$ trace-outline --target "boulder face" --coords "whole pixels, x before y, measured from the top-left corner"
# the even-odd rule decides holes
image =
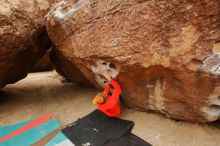
[[[63,0],[53,6],[53,7],[46,17],[46,27],[49,35],[56,47],[56,51],[63,59],[68,60],[69,64],[77,67],[94,86],[99,87],[103,87],[108,79],[114,78],[121,84],[123,92],[123,99],[128,106],[141,111],[154,111],[162,113],[172,119],[200,122],[214,121],[220,119],[220,22],[220,0],[173,0],[169,1],[165,0],[116,0],[112,1],[106,0]],[[62,69],[69,69],[70,65],[63,65]],[[74,73],[68,72],[68,76],[74,77]]]
[[[58,73],[64,77],[69,83],[69,81],[73,81],[80,84],[85,86],[90,87],[92,86],[88,79],[86,79],[86,78],[78,68],[70,61],[66,58],[60,53],[54,50],[56,49],[54,48],[51,53],[50,55],[50,59],[54,66],[57,72]]]
[[[13,83],[25,77],[31,69],[32,65],[36,63],[43,55],[50,46],[50,40],[47,35],[44,23],[43,17],[48,11],[50,6],[48,0],[8,0],[6,1],[0,1],[0,88],[5,86],[6,84]]]

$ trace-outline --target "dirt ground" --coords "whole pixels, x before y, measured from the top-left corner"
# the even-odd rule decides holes
[[[9,85],[0,91],[0,126],[16,123],[32,118],[35,118],[50,113],[54,114],[59,119],[63,126],[77,120],[80,116],[81,118],[96,108],[92,105],[91,101],[97,91],[92,88],[85,88],[73,83],[60,83],[60,77],[54,72],[44,72],[42,73],[33,73],[28,75],[28,77],[15,84]],[[143,139],[156,146],[220,146],[220,122],[217,122],[209,124],[199,124],[184,122],[179,122],[168,119],[158,114],[152,113],[145,113],[132,110],[127,108],[123,108],[122,118],[134,121],[135,126],[132,132]]]

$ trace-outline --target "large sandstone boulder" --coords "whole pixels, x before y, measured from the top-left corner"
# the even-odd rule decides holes
[[[146,111],[153,110],[164,114],[171,118],[190,121],[197,121],[201,122],[214,121],[220,119],[220,25],[219,21],[220,17],[220,1],[218,0],[124,0],[66,0],[55,4],[52,10],[46,15],[46,27],[50,37],[56,46],[56,52],[61,56],[60,60],[68,60],[68,65],[63,65],[62,69],[68,69],[72,66],[76,66],[85,76],[91,83],[97,87],[101,87],[105,85],[108,78],[116,78],[121,85],[123,90],[123,99],[128,106],[139,110]],[[76,75],[68,71],[68,76],[73,77]]]
[[[46,0],[4,0],[0,2],[0,88],[4,86],[9,83],[13,83],[25,77],[31,69],[32,65],[42,57],[45,52],[50,46],[50,41],[47,35],[46,30],[44,25],[44,21],[43,16],[47,13],[49,6],[49,2]]]
[[[51,53],[50,55],[50,59],[54,66],[57,72],[58,73],[64,77],[65,77],[66,81],[73,81],[80,84],[85,86],[90,87],[92,86],[88,79],[86,79],[86,78],[78,68],[70,61],[66,58],[60,53],[54,50],[56,49],[54,48]]]

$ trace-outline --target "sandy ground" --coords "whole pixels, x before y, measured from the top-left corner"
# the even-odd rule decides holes
[[[91,88],[85,88],[73,83],[61,83],[58,75],[54,72],[45,72],[43,73],[33,73],[28,75],[28,77],[13,85],[9,85],[0,91],[0,126],[20,122],[31,118],[35,118],[50,113],[54,114],[60,121],[64,125],[68,124],[89,113],[96,108],[91,104],[91,100],[97,91]],[[168,119],[158,114],[152,113],[145,113],[132,110],[127,108],[123,108],[122,118],[135,121],[135,126],[132,132],[155,146],[220,146],[220,124],[219,122],[208,124],[199,124],[184,122],[179,122]]]

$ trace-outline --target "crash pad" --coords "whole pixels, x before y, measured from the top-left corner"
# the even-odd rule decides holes
[[[0,126],[0,138],[4,136],[9,134],[19,128],[24,126],[33,121],[34,120],[29,120],[22,122],[11,125],[5,126]]]
[[[45,146],[76,146],[61,132],[59,132],[56,136],[51,139]]]
[[[51,132],[51,133],[44,137],[39,140],[31,145],[32,146],[44,146],[53,138],[58,134],[59,131],[60,133],[60,128],[59,128],[55,130]]]
[[[130,134],[127,134],[115,140],[111,141],[110,141],[107,143],[102,146],[151,146],[151,144],[149,144],[149,143],[145,141],[133,134],[129,133]]]
[[[87,145],[94,146],[100,146],[108,142],[116,139],[130,132],[133,127],[134,123],[131,121],[129,121],[117,118],[111,118],[107,116],[99,110],[95,110],[95,111],[71,124],[64,128],[62,131],[70,141],[77,146]]]
[[[60,127],[60,124],[54,117],[46,122],[39,125],[24,132],[9,139],[5,141],[0,143],[0,146],[29,146],[36,142],[42,138],[46,136],[50,133],[56,129]],[[0,138],[4,137],[4,136],[9,134],[14,131],[30,123],[36,119],[31,119],[33,120],[30,120],[12,125],[0,127]]]

